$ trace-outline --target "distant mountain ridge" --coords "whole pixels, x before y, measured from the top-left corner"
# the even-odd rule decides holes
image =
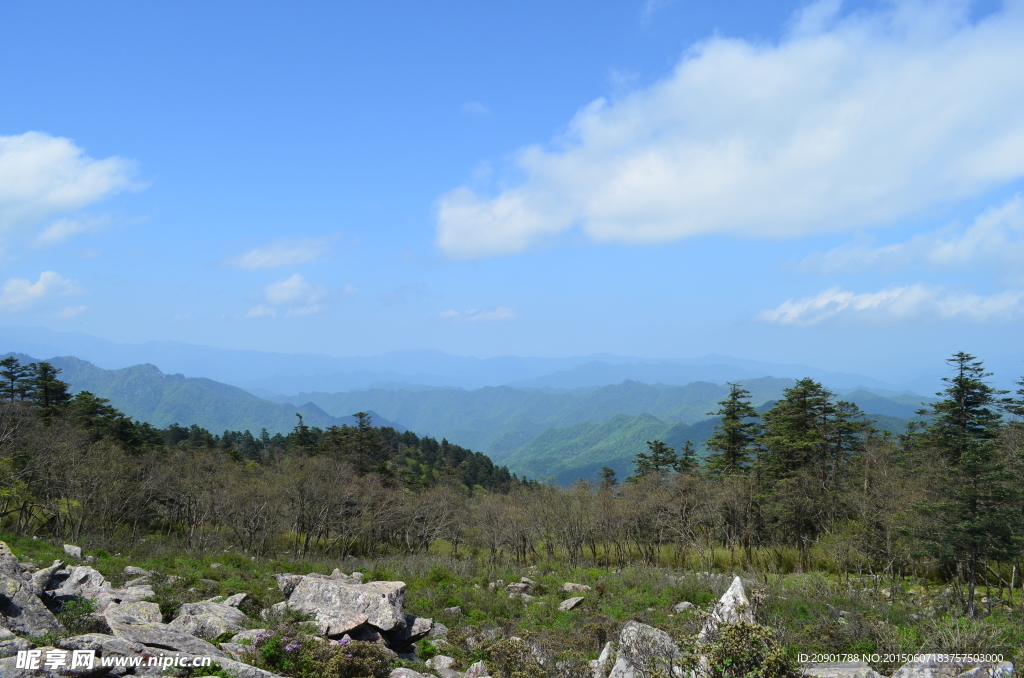
[[[175,422],[187,426],[196,424],[218,434],[226,430],[249,430],[257,435],[264,426],[270,434],[291,432],[297,422],[296,413],[301,414],[307,425],[322,427],[354,423],[352,416],[331,416],[313,403],[295,405],[275,403],[257,397],[240,388],[209,379],[165,374],[153,365],[144,364],[116,370],[105,370],[76,357],[55,357],[46,360],[61,370],[59,378],[70,384],[72,392],[87,390],[110,400],[111,404],[133,419],[147,422],[161,429]],[[394,424],[372,412],[376,426],[389,426]],[[24,363],[40,361],[24,354],[6,354],[16,356]]]
[[[761,377],[792,378],[812,377],[833,390],[861,387],[898,392],[910,389],[928,396],[940,388],[941,364],[923,376],[911,373],[884,379],[793,364],[776,364],[712,354],[695,358],[654,359],[604,354],[558,358],[505,356],[482,358],[450,355],[436,350],[399,350],[373,356],[339,357],[317,354],[291,354],[220,348],[167,341],[152,341],[140,344],[121,343],[73,332],[55,332],[48,329],[19,326],[0,326],[0,348],[32,355],[73,355],[110,370],[148,363],[158,366],[163,373],[203,377],[242,387],[260,394],[352,391],[376,388],[416,390],[444,387],[475,389],[487,386],[509,385],[522,388],[561,389],[618,384],[625,380],[682,385],[698,381],[722,382]],[[989,364],[1008,385],[1024,373],[1024,356],[1005,356]]]

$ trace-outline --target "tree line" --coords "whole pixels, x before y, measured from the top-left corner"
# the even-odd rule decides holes
[[[343,556],[438,550],[497,561],[563,560],[575,565],[617,566],[639,561],[684,567],[741,567],[780,572],[826,566],[839,574],[914,575],[962,584],[964,604],[973,614],[977,585],[1019,586],[1024,533],[1024,436],[1022,395],[993,390],[981,361],[963,352],[948,360],[951,371],[939,400],[921,410],[922,419],[901,436],[876,431],[861,411],[812,379],[802,379],[759,415],[742,385],[734,384],[714,415],[720,419],[702,460],[688,443],[677,451],[657,440],[636,458],[635,473],[621,482],[610,468],[565,488],[520,479],[482,455],[448,443],[373,425],[368,416],[357,412],[355,425],[321,429],[306,426],[300,416],[289,435],[227,431],[218,436],[196,426],[159,429],[130,420],[104,400],[84,391],[71,396],[53,368],[0,362],[4,387],[0,409],[0,520],[5,531],[118,545],[156,536],[193,550],[234,548],[260,558],[281,554]]]

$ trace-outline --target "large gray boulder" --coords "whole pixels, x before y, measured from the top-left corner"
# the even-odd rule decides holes
[[[60,560],[55,560],[51,566],[38,570],[31,575],[32,588],[38,596],[51,588],[51,582],[55,575],[65,568],[65,563]]]
[[[5,542],[0,541],[0,573],[14,578],[21,579],[23,572],[20,562]]]
[[[955,663],[939,660],[945,658],[934,654],[917,656],[915,661],[908,662],[893,674],[893,678],[952,678],[962,676],[966,678],[1008,678],[1014,674],[1014,665],[1008,662],[986,664],[974,663]]]
[[[285,573],[274,575],[279,587],[286,599],[289,598],[298,584],[304,580],[305,576],[297,574]]]
[[[585,597],[579,596],[581,597],[576,597],[570,598],[561,602],[558,607],[558,611],[568,611],[572,610],[578,606],[584,601]]]
[[[235,607],[227,604],[206,601],[204,602],[183,604],[180,608],[178,615],[169,625],[195,636],[210,640],[229,632],[243,631],[247,616]]]
[[[157,649],[199,655],[212,656],[217,662],[221,659],[228,659],[227,655],[209,643],[172,626],[149,620],[143,613],[137,616],[129,614],[121,614],[115,607],[114,614],[107,614],[107,621],[114,636]]]
[[[20,651],[31,649],[36,646],[29,641],[18,637],[9,630],[0,628],[0,658],[4,658],[14,656]]]
[[[27,582],[19,577],[15,578],[6,574],[0,574],[0,626],[16,633],[25,635],[42,636],[52,632],[64,632],[64,627],[31,590]]]
[[[885,678],[872,669],[868,664],[861,662],[845,662],[843,663],[808,664],[801,667],[801,675],[807,678]]]
[[[305,577],[295,586],[287,600],[287,608],[314,616],[321,632],[330,637],[338,637],[364,623],[368,623],[380,631],[390,631],[402,628],[407,624],[403,608],[406,589],[404,582],[374,582],[358,585],[345,584],[337,580]]]
[[[109,605],[105,611],[104,616],[109,624],[113,620],[119,620],[129,624],[151,622],[162,623],[162,614],[158,604],[150,602],[138,601],[120,604],[114,603]]]
[[[729,588],[714,607],[698,637],[698,642],[701,643],[713,635],[719,626],[725,624],[733,624],[739,621],[754,623],[754,616],[745,593],[740,577],[735,576]]]
[[[81,668],[71,669],[67,667],[52,670],[45,668],[45,664],[41,661],[38,668],[17,668],[17,656],[0,659],[0,675],[4,678],[98,678],[111,675],[111,668],[95,665],[93,669]],[[41,659],[45,659],[47,651],[61,651],[63,648],[46,647],[35,648],[41,652]]]
[[[429,618],[425,618],[407,614],[405,617],[406,622],[404,626],[385,633],[388,646],[394,648],[402,648],[418,641],[428,636],[433,628],[434,624],[433,620]]]
[[[659,671],[666,675],[683,676],[683,671],[679,665],[683,654],[667,633],[659,629],[634,621],[625,623],[620,633],[617,659],[609,674],[609,678],[644,678],[654,671]]]

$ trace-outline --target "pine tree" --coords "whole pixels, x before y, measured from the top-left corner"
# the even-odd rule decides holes
[[[0,378],[2,382],[0,386],[0,398],[8,402],[14,402],[26,399],[30,386],[29,380],[35,364],[21,365],[17,358],[10,356],[0,361]]]
[[[667,446],[662,440],[646,441],[650,453],[638,453],[635,458],[635,474],[626,480],[634,480],[654,473],[663,474],[675,469],[677,462],[677,457],[674,448]]]
[[[599,472],[600,481],[599,486],[601,490],[606,491],[614,490],[618,484],[617,474],[614,468],[602,466]]]
[[[45,362],[33,363],[29,382],[30,386],[27,397],[39,410],[41,415],[45,418],[51,417],[61,411],[71,400],[68,383],[56,379],[61,370],[44,361]]]
[[[721,423],[715,427],[715,432],[706,443],[707,448],[713,452],[708,458],[707,467],[710,476],[725,476],[749,472],[756,439],[760,432],[761,427],[758,421],[758,414],[750,404],[750,393],[737,383],[729,383],[730,391],[728,398],[719,402],[720,408],[717,412],[711,412],[707,414],[721,417]]]
[[[676,463],[676,470],[681,474],[691,474],[696,472],[699,467],[699,463],[691,441],[686,439],[682,448],[680,449]]]
[[[988,559],[1005,559],[1020,553],[1021,537],[1015,528],[1020,517],[1021,488],[1002,461],[998,441],[1002,422],[1001,407],[1007,403],[999,397],[1006,392],[995,390],[985,381],[992,373],[984,372],[983,362],[964,352],[959,352],[947,361],[955,375],[943,379],[948,386],[937,395],[944,398],[918,413],[932,416],[931,421],[919,437],[923,446],[941,456],[949,471],[934,500],[921,507],[923,512],[935,521],[924,536],[933,553],[944,560],[956,562],[965,572],[968,586],[967,610],[970,615],[975,615],[975,590],[979,573]]]

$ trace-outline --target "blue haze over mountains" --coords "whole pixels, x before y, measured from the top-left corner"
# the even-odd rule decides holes
[[[899,433],[927,397],[941,386],[941,372],[907,383],[891,383],[862,375],[838,373],[799,365],[778,365],[714,355],[693,359],[654,360],[607,355],[561,358],[500,357],[481,359],[448,355],[437,351],[398,351],[377,356],[345,358],[311,354],[283,354],[223,349],[170,342],[122,344],[81,334],[22,327],[1,327],[0,350],[53,361],[74,390],[91,390],[134,418],[163,427],[171,423],[198,424],[214,432],[267,428],[271,433],[291,430],[299,412],[308,425],[323,427],[351,423],[352,412],[370,411],[376,423],[448,440],[486,454],[519,474],[567,483],[581,477],[592,477],[601,466],[611,466],[624,476],[647,440],[658,438],[677,448],[689,439],[700,449],[717,422],[708,416],[727,393],[726,381],[742,381],[752,394],[754,406],[769,407],[797,377],[813,377],[860,406],[882,428]]]

